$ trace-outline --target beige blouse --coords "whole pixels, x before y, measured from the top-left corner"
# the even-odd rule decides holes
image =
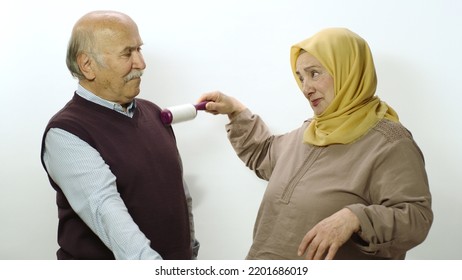
[[[283,135],[273,136],[259,117],[246,110],[239,115],[226,127],[229,139],[237,154],[260,178],[268,181],[268,185],[260,206],[254,229],[253,243],[246,259],[301,259],[297,255],[297,249],[304,235],[321,220],[346,207],[352,210],[360,219],[361,231],[355,235],[337,252],[336,259],[404,259],[407,251],[419,244],[426,238],[432,223],[431,197],[422,153],[409,132],[400,124],[385,120],[381,121],[363,137],[351,144],[319,147],[302,143],[303,133],[310,122],[305,122],[300,128]]]

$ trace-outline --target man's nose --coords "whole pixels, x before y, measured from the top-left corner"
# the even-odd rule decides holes
[[[133,54],[134,59],[133,62],[133,68],[140,69],[140,70],[144,70],[146,67],[146,65],[142,54],[140,54],[142,53],[138,51]]]

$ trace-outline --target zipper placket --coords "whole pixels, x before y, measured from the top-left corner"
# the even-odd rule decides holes
[[[292,196],[294,190],[298,183],[301,179],[311,167],[318,157],[322,150],[322,147],[313,147],[308,154],[301,167],[300,167],[295,175],[289,183],[285,189],[282,195],[281,199],[283,203],[287,204],[289,203]]]

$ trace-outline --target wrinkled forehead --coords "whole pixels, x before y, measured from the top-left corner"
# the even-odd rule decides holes
[[[296,69],[297,73],[301,73],[307,69],[312,69],[325,68],[321,62],[314,56],[302,49],[301,49],[296,61]]]
[[[120,48],[124,45],[123,47],[136,47],[142,45],[142,43],[136,23],[127,15],[118,12],[96,11],[88,14],[81,18],[81,20],[76,25],[76,29],[84,30],[88,33],[91,33],[94,40],[95,47],[101,50],[109,48]]]

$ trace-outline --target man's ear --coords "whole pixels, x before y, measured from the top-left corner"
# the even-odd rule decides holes
[[[82,53],[78,55],[77,59],[77,63],[78,65],[80,70],[85,77],[86,79],[91,81],[95,79],[95,74],[93,70],[94,62],[92,58],[87,54],[86,53]]]

